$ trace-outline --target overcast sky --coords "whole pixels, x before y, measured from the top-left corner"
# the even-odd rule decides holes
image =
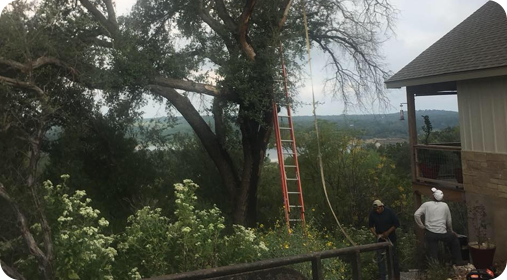
[[[400,12],[399,13],[395,28],[396,35],[384,44],[382,50],[388,69],[395,73],[411,61],[418,55],[488,1],[484,0],[426,0],[422,1],[406,0],[392,0],[392,2]],[[317,115],[333,115],[343,113],[344,108],[341,100],[336,100],[323,93],[322,85],[326,72],[322,69],[326,58],[313,56],[314,86],[317,100],[322,104],[317,107]],[[439,109],[457,111],[457,101],[455,96],[441,96],[437,97],[420,97],[416,99],[416,109]],[[405,89],[396,90],[389,90],[387,94],[391,105],[387,112],[381,112],[375,108],[368,108],[370,112],[381,113],[394,112],[399,111],[399,103],[406,102]],[[163,106],[151,104],[143,108],[146,117],[160,116],[164,114]],[[311,100],[311,89],[309,79],[304,87],[299,90],[299,101]],[[135,0],[122,0],[117,2],[119,13],[126,12]],[[296,115],[312,115],[310,104],[302,107],[297,108]],[[352,114],[365,112],[354,108],[349,108],[347,113]]]

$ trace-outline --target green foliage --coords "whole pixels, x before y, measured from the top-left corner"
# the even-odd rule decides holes
[[[362,277],[365,279],[373,279],[377,278],[378,274],[378,265],[375,251],[371,252],[366,252],[361,254],[361,259]],[[358,245],[363,245],[375,243],[376,241],[370,230],[366,226],[356,227],[348,226],[350,227],[344,227],[347,233],[354,241]],[[352,246],[349,241],[345,239],[343,235],[340,231],[336,230],[335,235],[338,240],[342,240],[341,242],[347,246]]]
[[[422,127],[422,129],[425,134],[424,140],[424,144],[427,145],[429,144],[429,138],[433,130],[433,127],[431,123],[430,119],[428,115],[423,115],[424,123],[424,124]]]
[[[429,141],[431,143],[458,143],[461,141],[460,136],[460,128],[459,126],[455,126],[451,127],[449,126],[445,128],[437,131],[433,131]]]
[[[394,209],[397,214],[404,214],[412,211],[410,203],[410,182],[408,178],[397,176],[395,163],[389,158],[380,154],[374,149],[367,149],[362,141],[352,135],[339,131],[331,123],[323,122],[320,125],[320,134],[322,157],[328,194],[337,214],[341,219],[342,223],[360,227],[366,224],[371,208],[371,202],[376,199],[380,199],[390,207]],[[329,212],[327,204],[323,200],[324,196],[318,168],[316,136],[311,131],[297,136],[300,151],[299,160],[302,183],[306,190],[312,190],[305,192],[305,202],[309,208],[313,208],[319,213],[325,213],[326,224],[334,224],[333,219]],[[338,205],[347,205],[347,207],[335,207]]]
[[[104,230],[108,227],[109,223],[105,218],[99,218],[100,211],[90,206],[91,199],[87,198],[85,191],[77,191],[70,197],[66,192],[68,189],[66,185],[66,180],[70,177],[67,175],[62,175],[63,183],[55,186],[49,180],[44,183],[47,194],[44,196],[49,215],[52,219],[53,240],[55,248],[56,277],[60,279],[113,279],[112,272],[112,268],[117,252],[111,245],[114,240],[114,236],[105,234]],[[59,216],[54,222],[57,212]]]
[[[445,264],[435,260],[431,260],[428,264],[428,267],[426,271],[426,278],[424,279],[431,280],[446,280],[450,278],[451,276],[451,272],[450,267]]]
[[[197,1],[178,0],[166,1],[139,0],[128,15],[117,19],[118,25],[113,27],[98,21],[83,4],[68,0],[34,2],[16,1],[1,17],[0,56],[18,63],[32,63],[42,56],[53,57],[61,62],[27,70],[15,71],[14,67],[1,67],[0,75],[36,85],[45,91],[41,96],[29,88],[2,85],[0,139],[2,182],[10,182],[21,207],[25,209],[39,244],[41,229],[35,222],[39,215],[26,198],[25,174],[41,174],[40,170],[26,170],[29,143],[40,143],[40,147],[49,157],[43,176],[55,180],[62,174],[73,174],[73,186],[45,184],[44,194],[56,252],[56,278],[63,279],[138,279],[144,276],[183,271],[258,259],[270,253],[252,230],[235,225],[226,235],[223,215],[215,206],[197,210],[195,193],[207,198],[200,205],[218,204],[229,216],[231,200],[226,202],[223,181],[197,138],[174,136],[164,150],[150,151],[129,135],[134,122],[140,120],[139,109],[158,78],[176,79],[180,81],[215,82],[221,91],[231,94],[222,106],[227,128],[220,147],[234,159],[231,168],[241,174],[242,139],[261,139],[260,131],[273,100],[281,100],[277,83],[279,59],[277,53],[280,40],[284,41],[286,63],[293,78],[297,76],[305,49],[302,37],[302,18],[291,14],[285,27],[279,31],[280,1],[261,1],[249,19],[247,41],[256,52],[255,62],[248,61],[237,44],[238,28],[228,26],[210,0],[202,8]],[[390,21],[393,12],[389,4],[369,7],[369,1],[360,1],[354,5],[338,5],[339,1],[319,1],[308,4],[309,25],[317,33],[327,35],[318,42],[324,48],[348,55],[361,51],[368,55],[353,57],[350,64],[337,65],[342,94],[378,91],[383,71],[370,65],[377,65],[378,35],[385,34],[384,23]],[[338,211],[348,225],[363,225],[371,199],[380,197],[402,214],[407,207],[405,180],[395,177],[391,160],[364,147],[357,139],[363,136],[338,134],[328,125],[324,132],[328,180],[333,201],[339,205],[351,200],[352,207]],[[315,170],[315,136],[308,133],[303,139],[302,172],[309,204],[318,213],[326,213],[322,225],[331,225]],[[9,232],[8,241],[1,244],[2,258],[7,254],[12,263],[30,279],[37,279],[35,260],[20,249],[24,245]],[[200,191],[191,180],[176,186],[176,203],[170,203],[169,183],[190,177],[204,187]],[[242,1],[225,1],[226,9],[235,20],[245,10]],[[273,180],[263,179],[264,205],[282,196],[271,196]],[[116,24],[104,2],[90,1],[109,23]],[[43,136],[55,128],[62,132],[51,144],[43,137],[32,139],[39,127]],[[332,262],[327,264],[334,277],[344,277],[344,265]],[[210,12],[208,21],[224,24],[225,31],[208,29],[203,14]],[[354,38],[355,46],[346,46],[336,35]],[[311,248],[320,249],[334,246],[319,239]],[[264,217],[273,217],[278,209],[263,207]],[[168,141],[156,133],[142,140]],[[108,105],[108,114],[97,113],[100,105]],[[251,131],[249,135],[239,135],[236,125],[243,125],[242,131]],[[93,92],[101,92],[102,101],[97,104]],[[272,164],[265,178],[275,178]],[[106,234],[107,222],[116,235]],[[297,242],[286,236],[291,245]],[[157,101],[168,96],[157,95]],[[187,98],[187,92],[178,97]]]
[[[409,269],[417,268],[421,268],[422,263],[419,263],[420,256],[421,254],[416,245],[417,244],[416,235],[412,230],[406,231],[400,230],[395,231],[397,235],[398,251],[399,263],[401,271],[406,271]]]
[[[410,178],[411,169],[410,147],[408,142],[403,142],[401,143],[391,144],[387,145],[383,145],[378,148],[377,151],[380,155],[392,160],[396,168],[393,170],[399,178]]]
[[[478,201],[475,201],[468,210],[470,221],[472,221],[472,227],[473,227],[478,248],[481,248],[482,245],[486,248],[490,248],[490,243],[487,235],[488,233],[488,226],[491,223],[487,219],[486,207]]]
[[[172,179],[167,174],[167,158],[160,156],[157,152],[152,153],[146,149],[137,149],[138,143],[133,137],[129,136],[128,121],[122,121],[111,115],[103,116],[99,114],[94,114],[86,116],[82,122],[75,126],[63,127],[57,139],[49,143],[45,149],[48,154],[50,164],[44,169],[44,176],[53,180],[61,174],[73,174],[72,185],[86,191],[93,200],[102,206],[103,214],[112,222],[111,227],[116,230],[125,226],[126,218],[137,209],[147,205],[155,206],[165,203],[170,197],[170,184],[160,178]]]
[[[344,247],[344,243],[333,238],[331,234],[322,232],[310,222],[305,229],[298,227],[289,233],[287,228],[284,222],[277,221],[273,228],[267,228],[262,224],[260,224],[260,239],[264,241],[269,250],[265,257],[272,258],[302,254],[325,250],[329,250]],[[350,279],[350,266],[342,260],[338,258],[331,258],[333,259],[323,260],[324,279]],[[311,279],[311,263],[307,262],[292,266],[310,279]]]
[[[171,270],[171,261],[166,258],[170,257],[168,251],[171,247],[170,240],[167,235],[169,224],[169,219],[161,215],[160,207],[152,211],[150,207],[146,207],[134,213],[136,215],[128,217],[128,224],[123,234],[119,236],[118,250],[121,254],[118,258],[118,274],[128,279],[131,278],[123,275],[125,272],[130,273],[134,271],[146,275],[160,275]]]
[[[336,227],[332,226],[335,230],[324,228],[317,219],[310,219],[305,229],[298,227],[289,234],[286,226],[283,222],[277,221],[271,229],[262,224],[258,225],[260,240],[264,241],[269,250],[266,256],[272,258],[301,254],[347,247],[351,245]],[[415,263],[414,256],[416,255],[415,240],[415,235],[412,233],[404,233],[398,229],[398,253],[400,260],[400,264],[402,269],[412,268]],[[345,257],[323,260],[324,276],[325,279],[352,279],[352,272],[350,264]],[[378,275],[378,267],[375,252],[366,252],[361,254],[361,259],[362,275],[364,279],[375,279]],[[376,242],[369,229],[362,227],[357,228],[349,226],[345,228],[348,234],[353,238],[357,245],[364,245]],[[311,279],[311,263],[297,264],[293,267]]]
[[[453,125],[447,124],[447,126],[441,127],[437,130],[435,128],[430,119],[430,115],[423,115],[424,123],[422,130],[425,134],[418,140],[427,145],[433,143],[460,143],[460,135],[459,122]],[[434,120],[439,118],[438,117],[434,117]]]
[[[67,185],[68,175],[62,175],[63,182],[55,186],[51,181],[44,181],[44,198],[46,214],[51,231],[51,236],[54,248],[55,257],[54,262],[55,277],[59,279],[92,279],[113,280],[112,272],[117,252],[113,245],[116,236],[107,233],[108,221],[100,216],[100,211],[89,205],[93,202],[86,195],[85,191],[76,191],[70,194]],[[19,238],[4,242],[0,242],[0,256],[15,258],[14,267],[18,270],[28,279],[40,279],[36,261],[32,255],[17,254],[17,250],[24,245],[24,240]],[[38,244],[43,244],[42,228],[40,223],[36,223],[31,226],[30,230]]]
[[[195,193],[198,186],[190,180],[185,180],[183,184],[175,184],[175,209],[174,214],[175,220],[171,224],[169,218],[163,216],[161,208],[153,210],[148,207],[142,209],[128,219],[128,225],[125,231],[119,238],[118,248],[120,253],[118,274],[122,278],[133,279],[214,267],[228,264],[258,260],[267,250],[263,242],[258,239],[252,230],[234,224],[232,235],[225,235],[224,218],[217,207],[203,210],[197,210],[197,197]]]
[[[406,121],[400,121],[398,112],[393,114],[377,115],[339,115],[319,116],[319,120],[325,120],[336,125],[337,129],[350,132],[357,133],[361,139],[388,138],[395,138],[408,140],[408,126]],[[427,114],[434,120],[432,125],[434,129],[429,142],[459,142],[459,118],[457,112],[438,110],[418,110],[415,114]],[[168,128],[163,131],[164,136],[178,133],[192,134],[192,129],[183,117],[176,117],[177,123],[174,128]],[[314,125],[313,120],[313,116],[293,116],[293,120],[296,127],[296,131],[312,129]],[[208,123],[214,124],[214,120],[210,117],[204,117],[204,120]],[[419,134],[423,133],[422,128],[418,129]],[[152,119],[145,119],[146,123]],[[441,138],[440,133],[445,134]]]
[[[448,201],[445,203],[447,203],[449,207],[452,214],[452,217],[453,229],[456,233],[465,235],[469,236],[468,227],[468,221],[469,221],[468,217],[469,213],[468,214],[467,204],[460,202]],[[475,219],[471,219],[471,221],[476,221]]]
[[[201,210],[197,209],[198,199],[195,193],[198,186],[190,180],[185,180],[183,184],[175,184],[175,203],[174,219],[164,216],[160,208],[145,207],[128,218],[128,224],[123,233],[116,235],[105,234],[106,228],[110,225],[107,220],[100,216],[100,211],[90,206],[92,200],[86,197],[86,192],[79,190],[69,196],[67,184],[68,175],[62,175],[63,183],[55,186],[49,180],[44,183],[45,193],[44,197],[48,219],[52,230],[52,237],[56,258],[54,264],[57,279],[141,279],[141,278],[254,261],[266,256],[269,250],[253,230],[235,224],[229,234],[225,230],[225,219],[217,206]],[[15,265],[28,279],[37,279],[37,265],[33,257],[20,256]],[[0,256],[12,256],[13,252],[22,245],[22,239],[18,238],[7,242],[0,242]],[[38,241],[42,240],[42,229],[40,224],[34,224],[31,229]]]
[[[180,134],[176,134],[172,136],[171,147],[166,150],[160,150],[149,153],[165,160],[160,162],[167,171],[166,178],[173,182],[180,182],[187,178],[193,178],[194,182],[200,186],[196,191],[198,197],[206,198],[200,203],[205,207],[211,207],[214,203],[223,211],[227,218],[231,217],[231,204],[223,198],[228,195],[221,178],[211,158],[207,155],[206,151],[201,142],[196,135]],[[236,160],[240,158],[240,151],[237,147],[231,146],[230,148],[231,154],[235,155]]]

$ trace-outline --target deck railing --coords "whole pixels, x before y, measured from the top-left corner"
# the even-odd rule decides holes
[[[446,144],[415,145],[415,153],[416,163],[415,161],[416,181],[434,183],[444,185],[462,187],[463,182],[463,178],[461,156],[461,148],[460,143],[444,143]]]
[[[391,244],[387,242],[383,242],[373,244],[363,245],[344,248],[311,253],[266,260],[250,263],[240,264],[209,269],[194,271],[151,278],[144,280],[177,280],[206,279],[220,277],[231,276],[268,269],[308,262],[312,262],[312,280],[323,280],[323,270],[321,260],[324,259],[344,256],[352,265],[352,279],[357,280],[363,279],[361,275],[361,263],[360,254],[364,252],[382,250],[386,250],[386,256],[389,279],[393,279],[393,267],[392,258],[393,248]]]

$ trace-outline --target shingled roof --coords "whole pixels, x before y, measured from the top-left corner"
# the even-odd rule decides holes
[[[507,66],[507,18],[504,10],[497,2],[489,1],[443,37],[423,52],[411,62],[398,72],[386,81],[386,85],[394,84],[395,81],[398,86],[404,86],[402,81],[462,72]]]

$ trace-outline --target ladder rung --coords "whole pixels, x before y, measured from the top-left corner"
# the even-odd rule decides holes
[[[302,208],[302,206],[300,205],[289,205],[290,208]]]
[[[301,219],[289,219],[290,222],[297,221],[299,222],[303,220]]]
[[[286,178],[286,180],[295,181],[299,180],[297,179],[299,178]]]
[[[289,127],[280,127],[280,130],[291,130],[291,128]]]
[[[289,194],[300,194],[300,192],[286,192]]]
[[[296,165],[284,165],[285,167],[296,168]]]
[[[281,140],[281,142],[293,142],[293,140]]]
[[[295,155],[295,153],[291,152],[293,153],[290,153],[282,152],[282,154],[287,155]]]

